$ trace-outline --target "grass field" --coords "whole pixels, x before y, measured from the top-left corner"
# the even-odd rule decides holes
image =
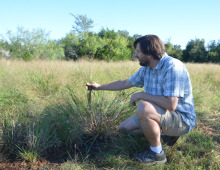
[[[130,157],[133,153],[145,150],[149,145],[143,136],[133,136],[129,134],[122,134],[118,133],[117,129],[120,122],[134,114],[136,109],[129,104],[130,94],[136,91],[143,91],[143,89],[134,88],[122,91],[111,92],[107,91],[90,92],[85,89],[86,82],[93,81],[100,83],[104,83],[122,79],[127,79],[137,71],[140,67],[137,62],[128,61],[124,62],[82,61],[73,62],[69,61],[30,61],[32,62],[0,60],[0,169],[14,166],[45,169],[220,169],[220,65],[214,64],[197,64],[187,63],[186,65],[189,71],[192,83],[197,117],[197,123],[192,132],[180,138],[175,146],[171,147],[163,145],[163,147],[166,151],[168,162],[164,165],[147,165],[133,161]]]

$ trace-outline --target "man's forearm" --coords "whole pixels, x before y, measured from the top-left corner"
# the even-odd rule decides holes
[[[176,97],[168,97],[157,95],[151,95],[144,92],[141,92],[133,94],[132,98],[130,99],[133,101],[143,100],[146,101],[153,103],[167,110],[174,111],[176,109],[178,101],[178,98]]]
[[[110,83],[104,84],[103,84],[96,90],[112,90],[110,91],[118,90],[122,90],[127,89],[133,87],[133,84],[132,86],[126,78],[125,80],[121,80]]]

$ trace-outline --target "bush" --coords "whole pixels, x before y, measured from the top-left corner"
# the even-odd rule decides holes
[[[79,43],[80,39],[77,35],[76,37],[76,32],[69,32],[71,33],[67,34],[65,38],[61,39],[61,44],[64,49],[64,51],[66,59],[70,59],[77,60],[79,57],[80,41]]]
[[[205,41],[204,39],[200,40],[201,39],[197,39],[189,41],[187,45],[185,50],[183,50],[183,60],[186,62],[205,62],[209,61],[207,59],[207,52],[205,48]]]
[[[100,33],[96,34],[91,32],[81,33],[80,33],[77,37],[75,32],[72,32],[65,37],[61,42],[63,44],[65,51],[65,57],[68,58],[76,60],[79,58],[83,57],[102,60],[108,60],[106,61],[114,60],[114,61],[130,59],[131,57],[132,50],[127,47],[131,44],[130,43],[127,38],[114,32],[113,30],[106,30],[102,29]]]
[[[6,36],[8,37],[4,38],[4,43],[6,47],[7,45],[6,49],[10,51],[10,55],[14,58],[20,58],[25,60],[40,59],[45,59],[49,60],[56,59],[64,58],[64,52],[62,47],[55,41],[53,41],[49,40],[48,35],[50,35],[43,30],[41,29],[35,29],[31,31],[26,30],[22,27],[18,27],[17,29],[17,33],[12,33],[11,31],[7,32]]]

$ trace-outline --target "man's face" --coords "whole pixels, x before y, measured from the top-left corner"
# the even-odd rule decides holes
[[[136,56],[139,60],[139,64],[142,66],[149,66],[150,62],[150,60],[151,56],[144,54],[141,50],[139,42],[136,47]]]

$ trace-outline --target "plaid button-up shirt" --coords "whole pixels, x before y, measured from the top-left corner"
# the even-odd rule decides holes
[[[169,56],[165,53],[153,71],[150,67],[145,66],[141,67],[138,72],[137,72],[132,76],[128,79],[131,84],[137,87],[141,88],[144,86],[146,93],[153,95],[161,95],[169,97],[177,97],[179,98],[177,106],[176,111],[181,114],[183,120],[189,127],[189,132],[194,128],[196,120],[196,114],[194,108],[194,102],[192,92],[192,88],[190,79],[189,74],[184,64],[180,61],[176,59]]]

